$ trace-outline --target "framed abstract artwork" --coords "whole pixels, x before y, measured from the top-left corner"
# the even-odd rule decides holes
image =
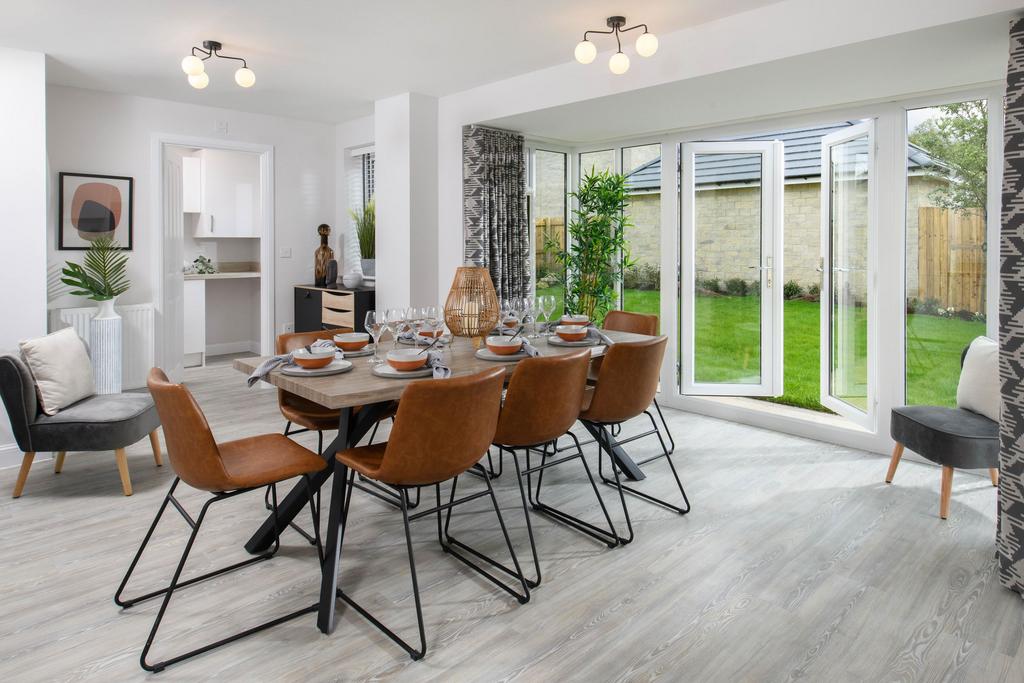
[[[124,250],[131,250],[133,246],[133,178],[129,177],[61,172],[59,176],[58,221],[58,250],[86,250],[94,240],[104,237],[112,237]]]

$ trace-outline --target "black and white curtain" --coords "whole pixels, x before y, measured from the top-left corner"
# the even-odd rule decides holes
[[[1009,58],[1006,85],[1000,254],[999,331],[1000,355],[999,366],[1001,389],[999,507],[997,547],[1001,582],[1008,588],[1024,594],[1024,19],[1011,21]]]
[[[468,264],[488,268],[499,299],[524,296],[529,293],[531,277],[530,258],[530,238],[526,201],[526,161],[523,136],[517,133],[468,125],[463,131],[463,207],[465,242],[464,260]]]

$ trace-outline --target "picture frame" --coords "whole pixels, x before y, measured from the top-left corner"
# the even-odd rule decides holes
[[[60,172],[58,180],[58,250],[87,250],[93,240],[104,236],[114,238],[123,250],[133,250],[133,177],[98,174]]]

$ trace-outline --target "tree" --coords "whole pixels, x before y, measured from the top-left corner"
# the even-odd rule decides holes
[[[909,141],[925,150],[939,164],[928,169],[930,174],[948,181],[928,195],[938,206],[962,213],[977,210],[985,211],[987,192],[987,113],[984,101],[969,101],[937,107],[940,115],[929,118],[914,129],[909,136]]]

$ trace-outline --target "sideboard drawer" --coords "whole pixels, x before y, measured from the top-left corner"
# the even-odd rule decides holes
[[[355,310],[355,297],[350,293],[339,293],[324,291],[322,293],[322,305],[325,309],[328,308],[335,310],[341,310],[350,312]]]
[[[346,327],[354,330],[354,315],[352,311],[340,311],[328,308],[325,301],[325,303],[322,309],[321,317],[322,325],[329,327]]]

